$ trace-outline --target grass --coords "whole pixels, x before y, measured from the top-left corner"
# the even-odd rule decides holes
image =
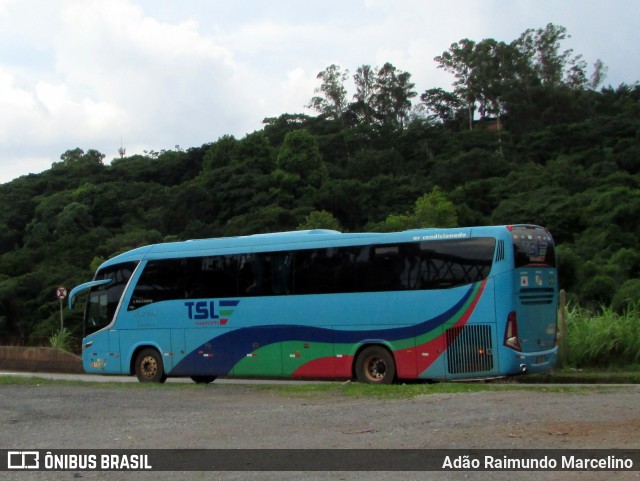
[[[52,348],[57,348],[65,351],[72,352],[73,339],[70,331],[66,328],[62,328],[59,330],[48,339]]]
[[[640,363],[640,305],[634,305],[621,314],[617,313],[609,307],[603,307],[595,313],[576,306],[569,308],[567,318],[567,336],[568,364],[576,368],[595,368],[638,367]]]
[[[632,367],[625,369],[577,369],[573,368],[561,369],[555,369],[549,373],[528,376],[516,379],[529,383],[548,383],[569,384],[573,383],[596,384],[640,384],[640,367]]]
[[[544,385],[526,386],[517,383],[493,382],[445,382],[429,384],[425,383],[413,383],[379,386],[354,382],[310,383],[293,385],[276,382],[265,384],[227,384],[215,383],[208,385],[202,385],[187,383],[146,384],[140,383],[104,382],[90,382],[48,379],[34,377],[4,376],[0,375],[0,385],[49,386],[71,386],[79,388],[98,388],[114,390],[120,389],[165,390],[206,390],[212,393],[244,390],[249,396],[251,392],[264,392],[287,397],[313,398],[331,396],[342,396],[352,398],[389,400],[406,399],[437,394],[461,394],[492,391],[531,390],[538,392],[577,392],[594,390],[592,387],[562,386],[548,386]]]

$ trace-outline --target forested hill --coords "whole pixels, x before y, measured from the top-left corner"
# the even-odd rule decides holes
[[[320,115],[285,114],[264,120],[264,127],[239,140],[229,135],[201,146],[125,157],[107,163],[100,152],[78,148],[67,151],[43,174],[24,176],[0,187],[0,337],[48,337],[59,325],[58,302],[54,296],[57,285],[70,287],[90,279],[98,263],[128,248],[170,240],[246,234],[312,227],[328,227],[348,231],[405,229],[410,227],[526,223],[548,226],[559,245],[560,285],[583,304],[612,303],[617,308],[640,296],[640,87],[638,83],[600,87],[605,65],[598,61],[590,74],[580,56],[561,48],[567,32],[550,24],[545,29],[529,30],[512,42],[460,40],[435,60],[434,66],[452,74],[453,89],[417,92],[409,74],[388,63],[381,67],[360,66],[353,75],[333,64],[319,74],[316,93],[310,92],[309,108]],[[77,331],[79,308],[65,323]],[[354,82],[356,95],[348,99],[349,82]]]

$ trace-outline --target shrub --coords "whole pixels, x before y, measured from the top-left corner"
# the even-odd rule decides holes
[[[578,307],[568,309],[567,324],[567,335],[568,357],[569,363],[576,367],[618,367],[640,363],[640,305],[636,304],[619,314],[611,308],[603,307],[597,314]]]
[[[623,283],[623,284],[617,291],[612,300],[612,306],[613,310],[619,313],[623,313],[629,310],[637,310],[635,307],[640,306],[640,279],[630,279]]]
[[[70,331],[66,328],[62,328],[56,333],[52,335],[49,339],[51,347],[71,352],[72,350],[72,342],[73,340]]]

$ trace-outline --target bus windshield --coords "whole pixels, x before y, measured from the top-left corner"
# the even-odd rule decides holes
[[[535,226],[514,226],[510,229],[514,247],[514,256],[515,268],[530,266],[556,267],[555,251],[552,237],[546,229]]]
[[[120,264],[100,270],[96,275],[95,280],[112,280],[108,284],[100,285],[92,288],[89,295],[86,307],[85,318],[85,336],[95,332],[109,325],[113,319],[122,294],[137,264],[136,262],[130,262],[128,263]]]

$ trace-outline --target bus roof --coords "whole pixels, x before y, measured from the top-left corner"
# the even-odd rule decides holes
[[[312,230],[283,232],[231,237],[191,240],[150,245],[131,250],[110,259],[101,265],[101,268],[118,263],[151,259],[221,255],[331,247],[340,247],[373,243],[386,243],[437,240],[450,240],[483,236],[508,238],[507,226],[490,226],[488,227],[472,227],[445,229],[431,228],[410,230],[390,233],[343,233],[331,230]]]

